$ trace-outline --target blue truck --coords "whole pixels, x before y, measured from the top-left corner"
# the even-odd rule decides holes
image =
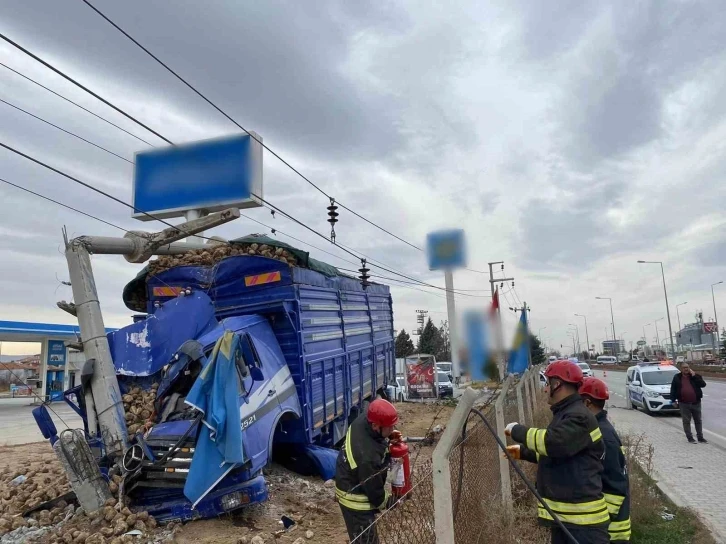
[[[378,394],[385,396],[387,385],[395,383],[395,367],[392,302],[388,286],[376,284],[362,286],[359,280],[341,274],[328,265],[311,268],[293,266],[272,258],[242,255],[226,257],[212,266],[176,266],[155,275],[143,275],[132,283],[137,296],[129,307],[138,309],[144,304],[146,313],[136,316],[134,323],[107,335],[121,392],[125,394],[137,388],[156,391],[153,427],[135,437],[124,456],[124,492],[134,506],[148,511],[161,521],[208,518],[267,499],[263,470],[273,459],[295,464],[299,471],[333,477],[336,446],[343,440],[348,426]],[[239,364],[240,418],[246,462],[233,468],[194,507],[183,493],[200,427],[200,414],[184,401],[216,343],[227,330],[237,335],[242,354]],[[83,418],[89,438],[81,385],[66,392],[65,398]],[[103,451],[96,455],[104,463]]]

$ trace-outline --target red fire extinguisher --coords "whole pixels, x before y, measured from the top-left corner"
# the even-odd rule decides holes
[[[411,487],[410,462],[409,451],[408,445],[400,439],[390,442],[389,451],[391,458],[391,467],[392,477],[391,479],[392,493],[398,499],[410,491]]]

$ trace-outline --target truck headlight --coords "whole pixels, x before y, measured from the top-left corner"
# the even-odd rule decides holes
[[[248,495],[238,492],[234,492],[223,496],[220,501],[222,507],[225,511],[229,511],[237,508],[245,504],[248,504],[250,500]]]
[[[645,394],[648,397],[652,398],[656,398],[661,396],[661,393],[653,391],[646,391]]]

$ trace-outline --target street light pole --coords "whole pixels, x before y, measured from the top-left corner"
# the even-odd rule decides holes
[[[577,345],[577,349],[579,353],[581,350],[579,335],[579,327],[575,324],[568,324],[568,326],[573,327],[575,327],[576,331]]]
[[[659,318],[654,321],[654,326],[656,334],[656,338],[657,344],[659,348],[661,347],[659,339],[658,324],[657,326],[658,321],[663,320],[663,318]]]
[[[595,297],[596,299],[601,300],[608,300],[610,304],[611,316],[611,321],[612,319],[611,326],[612,324],[613,341],[614,343],[618,343],[617,342],[614,323],[614,318],[612,304],[612,298],[606,297]],[[613,355],[617,356],[617,353]]]
[[[586,331],[587,350],[587,359],[589,359],[590,355],[590,348],[589,335],[586,316],[582,314],[575,314],[575,316],[582,317],[584,318]]]
[[[666,283],[664,273],[663,263],[659,261],[645,261],[639,260],[638,263],[641,264],[660,264],[662,275],[664,291],[664,294],[666,306],[670,340],[672,353],[675,357],[675,353],[673,349],[673,338],[671,322],[667,294]]]
[[[679,306],[687,304],[687,302],[685,302],[676,305],[677,315],[679,331],[678,332],[682,331],[681,330],[681,327],[679,313],[679,309],[678,311]],[[713,288],[712,291],[713,293]]]
[[[714,311],[714,317],[716,324],[716,346],[715,351],[720,344],[718,321],[716,309],[714,289],[713,289],[715,285],[723,284],[723,280],[718,282],[711,285],[712,294],[712,298]],[[714,357],[718,357],[718,354],[714,353]]]

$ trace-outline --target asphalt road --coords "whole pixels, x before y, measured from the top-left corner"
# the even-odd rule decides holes
[[[15,445],[36,442],[44,440],[32,415],[32,406],[29,399],[0,399],[0,445]],[[59,433],[67,427],[73,428],[82,428],[82,421],[72,409],[64,402],[54,402],[49,407],[49,412]]]
[[[704,390],[704,397],[702,402],[704,437],[714,444],[726,449],[726,381],[705,378],[707,386]],[[611,397],[608,402],[609,406],[620,409],[627,408],[625,380],[625,372],[613,371],[607,371],[607,376],[603,378],[603,370],[594,370],[595,376],[605,380],[611,393]],[[649,416],[641,411],[643,424],[647,426],[649,417],[655,417],[664,422],[682,430],[680,415],[659,415]]]

